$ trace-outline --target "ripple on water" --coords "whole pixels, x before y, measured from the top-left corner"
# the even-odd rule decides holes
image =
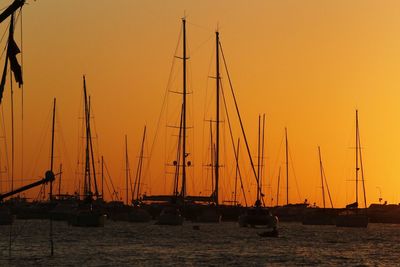
[[[200,230],[193,230],[193,223],[185,222],[183,226],[173,227],[154,225],[154,222],[137,224],[108,221],[104,228],[78,228],[69,226],[63,222],[54,222],[55,257],[49,257],[49,221],[17,221],[12,229],[16,238],[12,248],[12,257],[8,259],[9,226],[0,226],[0,266],[107,266],[111,264],[115,266],[174,266],[178,265],[213,266],[257,266],[274,265],[283,266],[302,265],[306,266],[347,265],[357,266],[398,265],[400,253],[400,228],[395,225],[372,224],[366,229],[348,229],[331,226],[306,226],[295,223],[280,223],[280,238],[262,238],[257,235],[260,229],[241,228],[235,223],[207,224],[199,224]]]

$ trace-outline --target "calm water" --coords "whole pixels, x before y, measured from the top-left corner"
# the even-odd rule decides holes
[[[9,226],[0,226],[0,266],[130,266],[134,265],[149,266],[174,266],[178,265],[207,266],[272,266],[312,265],[391,266],[400,265],[400,225],[390,225],[370,224],[367,229],[348,229],[331,226],[306,226],[296,223],[280,223],[280,238],[262,238],[257,235],[260,229],[239,228],[236,223],[207,224],[195,224],[187,222],[182,226],[158,226],[153,223],[138,224],[108,221],[104,228],[80,228],[68,226],[65,222],[54,222],[54,233],[55,255],[49,258],[49,221],[25,221],[17,220],[12,228],[14,240],[10,259],[8,255]],[[200,230],[193,230],[193,225],[200,225]]]

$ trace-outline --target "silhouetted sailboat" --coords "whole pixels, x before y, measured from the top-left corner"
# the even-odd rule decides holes
[[[70,216],[69,223],[74,226],[89,227],[95,227],[104,226],[105,218],[105,214],[96,205],[94,198],[99,199],[99,193],[97,185],[93,150],[92,139],[91,127],[90,122],[90,98],[87,94],[86,87],[86,83],[85,76],[83,76],[84,102],[84,111],[85,133],[85,165],[84,188],[84,197],[83,201],[75,212]],[[94,183],[94,193],[91,191]]]
[[[330,193],[325,174],[323,166],[320,147],[318,146],[319,163],[320,167],[321,187],[322,192],[323,208],[307,208],[303,216],[302,224],[307,225],[335,225],[335,219],[337,215],[337,210],[333,209],[333,205]],[[325,192],[325,185],[326,187],[331,206],[331,208],[326,209]]]
[[[157,224],[162,225],[182,225],[184,220],[181,211],[185,205],[185,199],[187,195],[186,184],[187,170],[186,168],[191,165],[191,162],[186,160],[190,153],[187,153],[186,143],[187,133],[187,71],[186,66],[188,58],[187,56],[186,37],[186,19],[182,18],[182,30],[183,34],[182,54],[183,78],[182,103],[180,117],[178,140],[176,155],[176,158],[173,163],[175,169],[174,178],[173,195],[167,199],[169,199],[168,205],[163,208],[157,220]],[[179,191],[179,178],[181,178],[181,187]]]
[[[220,72],[220,62],[219,35],[219,31],[215,32],[216,40],[216,77],[215,75],[216,83],[216,110],[215,127],[216,131],[215,144],[215,149],[213,149],[214,145],[211,136],[211,167],[213,167],[213,179],[214,185],[212,197],[214,202],[201,208],[199,215],[197,217],[197,221],[201,222],[214,223],[219,223],[222,217],[219,208],[219,188],[220,174],[219,170],[220,166],[220,79],[221,81]],[[210,127],[212,124],[212,119],[210,122]]]
[[[7,45],[4,51],[6,51],[5,63],[0,84],[0,102],[2,100],[8,68],[8,62],[10,62],[10,72],[13,72],[15,80],[18,83],[19,87],[23,84],[22,73],[22,69],[17,59],[16,55],[21,52],[14,39],[14,13],[25,4],[25,0],[14,0],[0,15],[0,23],[10,16],[9,33]],[[13,103],[12,74],[10,86],[11,88],[11,120],[12,128],[11,126],[12,138],[12,159],[11,168],[12,172],[11,177],[11,190],[8,192],[0,194],[0,225],[11,225],[15,219],[15,215],[11,213],[10,207],[2,201],[7,198],[43,184],[51,183],[54,179],[54,175],[52,170],[47,171],[44,178],[36,182],[15,189],[13,184],[14,156],[14,128]],[[18,202],[10,200],[8,204],[12,206]],[[16,199],[21,200],[21,197]]]
[[[145,138],[146,136],[146,126],[144,129],[141,147],[139,159],[136,174],[134,186],[131,197],[131,205],[129,206],[128,217],[128,222],[147,222],[151,220],[151,217],[147,210],[146,210],[141,206],[140,191],[141,178],[143,158]],[[126,143],[126,165],[127,167],[126,178],[128,182],[129,169],[128,171],[129,160],[128,162],[127,140]]]
[[[356,166],[355,171],[355,179],[356,191],[355,202],[347,205],[345,210],[339,213],[336,219],[336,226],[341,227],[367,227],[368,225],[369,219],[367,215],[366,196],[364,180],[362,160],[361,145],[359,130],[358,114],[358,110],[356,110],[356,133],[355,140],[356,138],[355,159]],[[360,210],[358,207],[358,201],[359,197],[358,194],[359,172],[361,169],[361,177],[364,196],[364,200],[365,208]]]
[[[285,221],[290,222],[297,221],[301,221],[304,213],[308,206],[306,199],[304,203],[295,203],[293,204],[289,202],[289,149],[287,128],[285,126],[285,154],[286,176],[286,205],[274,207],[273,212],[279,217],[280,221]]]
[[[264,207],[264,203],[263,199],[264,195],[262,192],[262,179],[261,172],[262,174],[261,161],[262,157],[263,159],[264,145],[265,119],[265,114],[263,117],[262,135],[261,132],[261,116],[259,116],[258,139],[258,169],[256,177],[257,185],[257,198],[254,207],[251,207],[245,210],[244,213],[239,216],[239,226],[244,227],[251,226],[253,227],[258,226],[262,226],[274,228],[275,232],[278,222],[278,218],[272,215],[271,210],[268,208]],[[261,143],[261,135],[263,140]],[[260,147],[262,143],[262,148]]]

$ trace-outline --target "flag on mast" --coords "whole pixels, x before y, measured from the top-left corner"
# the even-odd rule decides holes
[[[9,31],[9,35],[7,49],[7,53],[5,61],[5,64],[0,85],[0,104],[1,102],[3,93],[6,80],[7,69],[8,65],[8,59],[10,62],[10,68],[14,75],[15,80],[20,88],[23,83],[22,74],[22,70],[21,65],[20,65],[16,56],[21,52],[19,48],[14,39],[14,13],[12,13]]]

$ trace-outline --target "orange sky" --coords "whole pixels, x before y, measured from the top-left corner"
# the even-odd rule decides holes
[[[185,13],[188,21],[189,75],[191,124],[194,128],[189,137],[194,167],[188,186],[192,192],[205,194],[206,175],[202,165],[207,163],[208,125],[202,120],[212,115],[214,80],[207,78],[214,73],[214,32],[217,25],[253,153],[256,157],[256,143],[258,114],[266,112],[266,156],[267,204],[271,201],[271,191],[275,202],[278,167],[284,163],[282,142],[284,127],[288,127],[289,140],[294,172],[291,170],[290,202],[299,202],[306,198],[321,205],[317,145],[321,146],[325,169],[335,206],[342,206],[354,200],[354,148],[355,109],[359,109],[361,137],[368,203],[377,202],[381,191],[383,199],[394,204],[400,202],[398,175],[400,171],[399,141],[400,129],[397,122],[400,116],[398,88],[400,84],[400,4],[396,1],[200,1],[139,1],[125,0],[113,1],[44,0],[28,2],[23,11],[24,102],[23,155],[22,151],[21,106],[21,92],[15,85],[16,133],[16,179],[37,179],[49,166],[50,114],[53,97],[57,97],[58,107],[57,153],[56,164],[64,163],[65,191],[72,192],[78,178],[76,174],[82,91],[82,75],[86,73],[88,88],[91,95],[100,154],[104,155],[114,181],[119,189],[124,188],[124,135],[128,134],[131,163],[135,170],[144,123],[148,126],[149,146],[153,138],[181,26],[181,18]],[[155,149],[151,165],[151,180],[147,177],[145,189],[146,193],[170,193],[164,174],[164,153]],[[226,139],[222,184],[223,200],[229,200],[233,183],[231,141]],[[2,104],[6,121],[8,149],[10,147],[10,89],[8,84]],[[248,190],[255,191],[245,150],[241,147],[242,166]],[[16,32],[17,43],[21,45],[19,20]],[[179,62],[176,60],[176,77],[180,78]],[[158,148],[165,147],[164,138],[159,138]],[[228,89],[225,72],[222,77],[224,88]],[[178,79],[170,89],[180,90]],[[6,6],[10,1],[2,1],[0,6]],[[236,119],[235,137],[239,134]],[[7,23],[3,23],[0,28],[4,32]],[[0,163],[4,169],[4,152]],[[282,186],[280,200],[285,199]],[[38,194],[34,189],[28,196]],[[3,181],[1,190],[6,189]]]

